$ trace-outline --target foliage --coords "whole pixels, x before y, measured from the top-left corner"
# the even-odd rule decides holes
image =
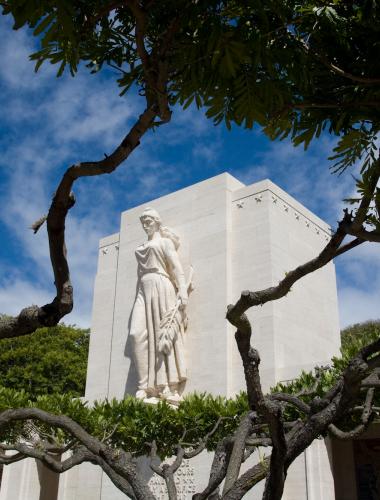
[[[337,381],[351,360],[360,350],[380,337],[380,320],[356,324],[346,328],[341,331],[341,356],[332,358],[331,365],[323,367],[317,367],[312,371],[307,372],[303,371],[300,376],[286,384],[278,383],[272,390],[272,392],[284,392],[290,394],[297,394],[308,404],[314,396],[322,397]],[[287,407],[285,419],[289,420],[293,420],[302,416],[295,407]],[[356,418],[352,416],[344,424],[345,428],[352,426],[356,423]],[[375,405],[380,406],[380,394],[375,394]],[[365,395],[363,392],[363,400]]]
[[[179,23],[169,69],[169,90],[172,102],[179,101],[186,107],[194,100],[198,106],[206,105],[208,116],[218,123],[224,119],[228,127],[233,122],[251,128],[255,122],[263,126],[273,138],[291,134],[296,144],[302,143],[306,146],[325,129],[335,133],[346,132],[345,147],[349,141],[357,150],[358,136],[365,142],[379,127],[378,107],[380,64],[378,56],[380,9],[377,1],[327,2],[322,0],[252,1],[190,1],[168,0],[150,5],[147,32],[148,47],[152,47],[172,19]],[[109,63],[123,70],[119,83],[124,94],[134,83],[144,89],[141,61],[136,50],[134,34],[135,20],[126,2],[114,3],[114,15],[109,15],[111,9],[102,1],[81,2],[44,0],[36,2],[10,1],[4,5],[4,14],[13,14],[16,30],[27,23],[41,42],[41,49],[31,56],[36,62],[36,70],[45,60],[59,65],[58,76],[67,65],[74,76],[82,60],[94,73]],[[339,145],[337,155],[343,151]],[[339,168],[347,166],[344,161]]]
[[[317,0],[248,0],[165,0],[161,2],[148,2],[142,27],[147,52],[153,55],[159,42],[168,30],[173,29],[172,46],[168,60],[166,90],[170,105],[179,103],[184,109],[194,102],[198,108],[203,107],[215,124],[224,122],[229,129],[234,124],[250,128],[258,124],[271,139],[290,137],[295,145],[303,144],[305,148],[324,131],[340,136],[332,157],[335,171],[341,172],[361,160],[362,174],[372,170],[378,156],[377,138],[380,122],[380,61],[379,56],[380,6],[377,0],[335,1]],[[95,74],[107,65],[119,70],[118,82],[122,95],[137,86],[141,96],[150,92],[144,68],[144,62],[135,42],[136,19],[132,8],[134,1],[108,3],[103,0],[84,2],[43,0],[39,1],[11,0],[3,3],[3,13],[13,15],[15,30],[27,24],[40,42],[40,49],[30,56],[36,63],[36,71],[45,60],[58,65],[57,77],[68,67],[73,76],[82,62]],[[366,221],[378,230],[378,226],[369,216]],[[371,215],[378,223],[378,213]]]
[[[0,412],[12,408],[35,407],[59,415],[69,416],[93,436],[105,441],[112,446],[119,447],[136,455],[143,455],[148,449],[146,444],[156,439],[159,454],[163,456],[172,455],[176,445],[182,440],[188,443],[196,443],[212,430],[219,418],[223,417],[217,430],[210,438],[207,444],[208,450],[213,450],[220,439],[234,431],[239,423],[241,416],[248,411],[247,399],[245,393],[231,399],[203,394],[189,394],[176,410],[164,401],[156,405],[148,404],[130,396],[120,402],[115,399],[96,402],[91,406],[86,403],[67,394],[56,394],[39,396],[32,401],[26,391],[17,391],[0,387]],[[3,427],[0,433],[0,442],[14,442],[17,435],[28,439],[29,425],[13,423],[10,427]],[[57,437],[62,443],[70,440],[64,432],[36,423],[39,429]]]
[[[74,396],[83,396],[84,392],[86,377],[89,337],[89,330],[81,329],[74,326],[68,326],[61,324],[54,327],[38,329],[33,335],[26,337],[19,337],[0,340],[0,386],[11,389],[23,390],[32,398],[39,395],[56,393],[60,394],[68,393]]]
[[[79,424],[91,435],[105,441],[112,446],[121,448],[138,456],[148,452],[147,444],[156,441],[161,457],[172,455],[176,446],[180,441],[184,444],[197,443],[210,433],[220,418],[221,420],[216,432],[211,435],[206,447],[210,451],[215,450],[216,444],[236,430],[241,418],[248,410],[247,394],[241,393],[232,399],[206,394],[189,394],[176,410],[164,401],[154,405],[145,403],[130,396],[120,402],[115,399],[95,402],[92,406],[81,400],[73,398],[70,394],[39,395],[33,399],[24,390],[18,391],[7,388],[0,388],[0,411],[11,408],[34,407],[56,414],[69,416]],[[272,392],[283,392],[292,394],[307,393],[300,397],[307,403],[316,395],[323,396],[341,376],[349,361],[361,348],[379,337],[380,321],[355,325],[342,331],[342,356],[333,359],[330,367],[318,368],[311,372],[304,372],[289,384],[279,384],[273,388]],[[0,441],[14,441],[16,436],[28,437],[29,428],[23,424],[14,424],[1,430]],[[39,429],[51,434],[55,434],[62,443],[67,442],[69,438],[63,431],[58,431],[36,423]],[[285,420],[292,421],[298,418],[305,418],[292,406],[287,406],[284,415]],[[345,427],[352,426],[356,421],[355,417],[345,423]]]
[[[352,325],[342,330],[341,335],[342,348],[341,349],[343,358],[347,360],[357,353],[358,351],[366,345],[374,341],[380,337],[380,320],[375,321],[369,321]]]

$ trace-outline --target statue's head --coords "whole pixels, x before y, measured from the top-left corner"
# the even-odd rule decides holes
[[[148,236],[152,236],[155,232],[159,231],[162,223],[161,218],[158,212],[152,208],[147,207],[140,216],[140,220],[144,230]]]
[[[177,235],[170,229],[162,224],[162,220],[158,212],[154,209],[150,207],[147,207],[140,216],[140,220],[144,230],[148,236],[148,237],[153,236],[154,232],[159,232],[162,237],[170,239],[173,243],[176,249],[179,247],[180,241]]]

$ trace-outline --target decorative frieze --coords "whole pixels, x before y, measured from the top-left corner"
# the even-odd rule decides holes
[[[100,248],[99,251],[101,255],[106,255],[112,252],[113,251],[118,252],[119,250],[119,243],[115,244],[111,244]]]
[[[287,214],[291,214],[292,213],[296,221],[304,224],[305,228],[312,229],[315,235],[323,237],[326,242],[331,238],[332,232],[331,228],[327,229],[321,227],[299,211],[290,204],[277,195],[270,191],[268,190],[262,192],[253,194],[234,201],[234,205],[238,210],[248,206],[251,200],[256,206],[266,201],[270,202],[278,207]]]

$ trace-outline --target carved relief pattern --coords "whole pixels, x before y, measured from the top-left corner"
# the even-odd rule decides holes
[[[321,227],[299,211],[286,201],[276,194],[269,190],[267,190],[262,192],[253,194],[234,201],[234,206],[238,209],[243,209],[247,207],[249,203],[254,203],[254,205],[262,205],[263,200],[270,202],[284,212],[293,215],[296,221],[302,222],[305,228],[312,229],[314,234],[321,237],[327,241],[330,239],[332,233],[331,229],[327,231],[325,228]]]
[[[194,476],[194,469],[187,460],[184,460],[180,467],[175,474],[175,482],[177,489],[177,494],[178,500],[189,500],[196,491]],[[149,481],[148,484],[152,492],[159,500],[167,500],[167,490],[164,479],[155,474]]]
[[[99,253],[102,255],[106,255],[111,253],[113,251],[117,252],[119,249],[119,243],[117,243],[115,244],[105,245],[99,249]]]

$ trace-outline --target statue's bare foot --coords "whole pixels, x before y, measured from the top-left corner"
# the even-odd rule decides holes
[[[142,389],[141,389],[137,391],[135,397],[136,399],[143,400],[147,398],[148,397],[147,392],[146,390]]]
[[[144,399],[144,403],[152,404],[156,404],[160,402],[160,399],[154,396],[150,396]]]
[[[163,399],[170,403],[177,406],[182,399],[177,390],[176,389],[172,389],[167,385],[166,385],[160,394],[161,399]]]
[[[166,397],[166,400],[170,403],[174,405],[178,405],[182,399],[182,398],[176,390],[171,392],[170,396]]]
[[[172,395],[171,391],[168,385],[165,385],[165,386],[162,391],[161,391],[159,395],[162,399],[166,399]]]

